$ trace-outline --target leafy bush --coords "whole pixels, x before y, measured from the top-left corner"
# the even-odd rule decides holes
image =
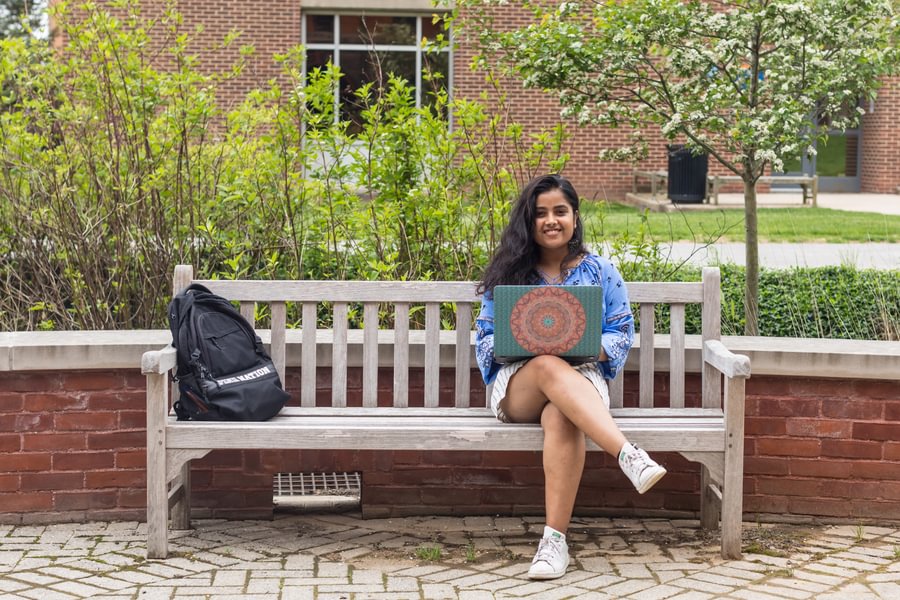
[[[140,16],[131,2],[122,2],[116,17],[93,4],[82,5],[79,20],[58,15],[68,43],[63,53],[42,52],[17,40],[0,40],[0,82],[4,82],[0,120],[0,325],[4,330],[145,328],[162,326],[173,265],[190,262],[207,278],[477,279],[502,228],[509,204],[522,184],[541,170],[562,170],[566,161],[561,127],[530,137],[506,117],[503,98],[491,113],[480,102],[448,99],[438,86],[428,107],[416,108],[410,85],[393,77],[381,88],[366,86],[356,93],[364,117],[357,134],[334,118],[333,90],[340,78],[336,70],[316,71],[301,79],[301,49],[279,56],[284,74],[263,89],[250,90],[244,102],[227,112],[215,101],[218,86],[242,73],[242,61],[218,75],[205,75],[175,12],[168,11],[153,21]],[[149,31],[173,41],[163,53],[150,42]],[[171,59],[165,68],[155,66],[160,55]],[[242,47],[244,59],[253,51]]]
[[[382,89],[366,86],[356,93],[364,121],[352,132],[334,116],[333,91],[340,74],[333,70],[315,71],[302,80],[300,48],[278,57],[284,74],[265,88],[251,90],[241,104],[227,111],[216,103],[217,87],[240,75],[251,48],[241,48],[241,61],[216,75],[205,75],[176,12],[168,11],[153,21],[131,11],[132,2],[121,2],[121,19],[89,3],[78,21],[56,16],[68,40],[64,53],[16,40],[0,40],[0,330],[150,328],[163,326],[173,265],[190,262],[207,278],[476,280],[495,247],[510,205],[522,185],[540,171],[565,168],[565,131],[559,126],[529,137],[506,116],[504,95],[495,87],[492,111],[481,101],[448,99],[437,84],[430,107],[416,108],[409,84],[392,77]],[[760,323],[763,335],[898,339],[898,272],[857,272],[851,269],[763,271]],[[601,223],[588,223],[590,240],[603,240],[627,280],[698,279],[698,270],[667,262],[650,236],[645,218],[634,231],[608,233]],[[742,268],[723,267],[723,334],[742,332]],[[163,53],[150,42],[150,30],[172,41]],[[699,329],[699,312],[689,307],[686,323],[691,333]],[[159,56],[168,56],[167,68],[154,67]],[[661,311],[657,320],[665,330],[668,316]]]
[[[764,270],[761,275],[760,326],[762,336],[813,337],[847,339],[900,340],[900,271],[859,270],[844,266],[813,268],[798,268],[784,271]],[[729,301],[736,302],[739,291],[730,295]]]
[[[763,269],[761,273],[760,335],[774,337],[900,340],[900,271],[862,270],[842,266],[836,267],[798,268],[783,270]],[[731,264],[720,265],[722,281],[722,335],[743,335],[743,288],[744,268]],[[686,311],[686,333],[699,334],[701,322],[699,305],[688,305]],[[692,267],[681,269],[673,274],[672,280],[699,281],[700,270]],[[655,317],[658,331],[668,331],[669,320],[667,307],[658,307]]]

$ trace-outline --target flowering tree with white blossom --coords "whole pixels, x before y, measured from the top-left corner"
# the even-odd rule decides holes
[[[646,156],[645,130],[659,128],[668,140],[684,140],[691,151],[706,152],[744,182],[746,243],[745,334],[756,335],[759,278],[756,181],[768,170],[781,171],[784,160],[815,151],[815,141],[824,139],[828,129],[841,130],[854,125],[883,77],[899,71],[896,0],[601,0],[557,3],[524,1],[522,5],[534,13],[533,23],[513,30],[493,20],[507,0],[458,0],[461,29],[479,40],[481,51],[475,63],[483,67],[500,65],[523,79],[525,86],[557,92],[565,116],[581,124],[632,128],[631,144],[605,150],[601,159],[636,160]]]

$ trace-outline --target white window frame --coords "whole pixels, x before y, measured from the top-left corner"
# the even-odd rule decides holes
[[[421,108],[423,91],[422,82],[422,58],[425,51],[419,44],[409,45],[374,44],[349,44],[340,42],[340,16],[386,16],[416,18],[416,40],[422,40],[423,19],[432,19],[434,11],[427,13],[419,11],[383,10],[375,11],[343,9],[316,8],[301,9],[301,42],[304,48],[302,70],[302,77],[305,82],[307,73],[307,51],[314,50],[330,51],[333,57],[332,62],[340,68],[340,50],[375,52],[415,52],[415,108]],[[311,15],[325,15],[333,17],[333,43],[306,43],[307,33],[307,17]],[[453,65],[452,36],[445,49],[441,50],[448,58],[447,80],[445,84],[448,94],[452,94],[454,73]],[[335,111],[336,119],[340,118],[340,91],[335,89]],[[308,7],[310,3],[306,2],[303,6]]]

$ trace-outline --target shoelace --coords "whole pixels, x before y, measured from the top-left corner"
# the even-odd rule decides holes
[[[552,564],[555,557],[562,554],[564,541],[559,538],[543,538],[540,543],[538,550],[533,560],[533,563],[544,561]]]
[[[640,473],[645,469],[650,466],[649,459],[645,452],[635,446],[635,450],[631,453],[626,455],[623,460],[623,466],[629,470],[636,473]]]

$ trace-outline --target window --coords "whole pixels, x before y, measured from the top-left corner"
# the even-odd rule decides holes
[[[425,50],[420,42],[424,37],[431,42],[444,32],[443,22],[434,23],[432,15],[340,14],[304,14],[302,30],[303,44],[306,50],[304,72],[308,73],[317,68],[325,68],[330,62],[341,68],[342,77],[335,101],[339,103],[341,117],[359,125],[361,109],[354,92],[366,83],[373,82],[377,85],[387,82],[388,74],[392,73],[405,79],[416,88],[416,106],[427,106],[433,102],[435,87],[450,89],[451,66],[449,49]],[[422,75],[427,72],[438,73],[440,78],[429,81]]]

